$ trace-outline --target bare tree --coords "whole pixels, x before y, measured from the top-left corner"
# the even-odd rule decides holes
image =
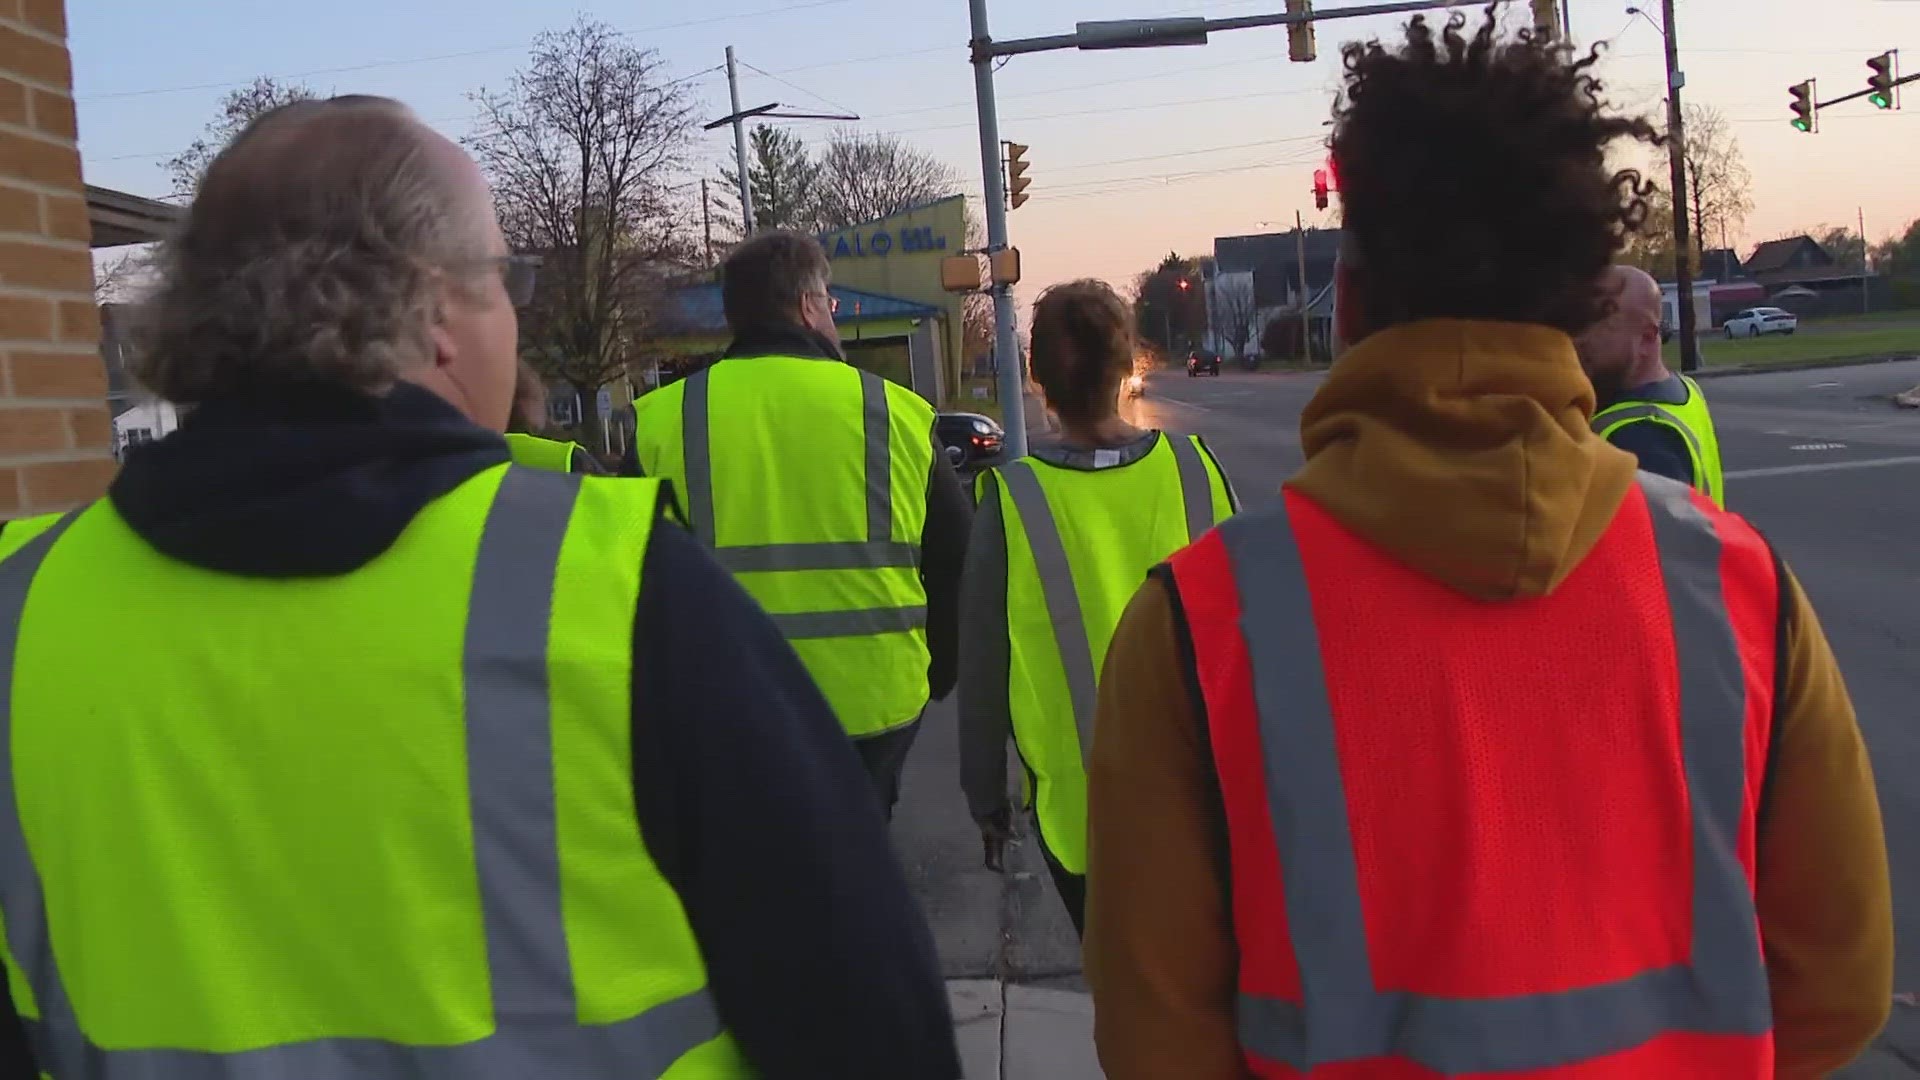
[[[248,85],[234,89],[222,98],[219,113],[206,126],[202,134],[178,155],[166,162],[165,167],[173,181],[173,196],[181,198],[191,198],[211,161],[233,138],[259,115],[289,103],[316,97],[316,92],[306,85],[295,82],[283,82],[270,76],[258,76]]]
[[[481,128],[465,142],[489,175],[503,227],[514,250],[543,256],[540,286],[521,323],[521,349],[542,373],[565,380],[587,402],[624,372],[664,292],[697,260],[698,241],[681,230],[687,200],[681,196],[691,141],[692,106],[684,86],[666,80],[658,53],[633,46],[606,23],[582,15],[568,28],[537,37],[526,67],[512,77],[503,92],[478,91],[471,96],[482,112]],[[589,406],[584,426],[598,436],[600,420]]]
[[[1230,344],[1234,356],[1244,355],[1253,336],[1258,314],[1254,277],[1251,272],[1220,274],[1216,276],[1211,299],[1213,318],[1220,336]]]
[[[956,172],[947,164],[891,134],[842,131],[832,135],[819,160],[819,224],[824,232],[845,228],[958,193],[960,186]]]
[[[1708,105],[1685,105],[1686,146],[1684,156],[1694,240],[1700,249],[1717,246],[1716,239],[1739,230],[1752,210],[1751,177],[1732,127],[1720,110]]]

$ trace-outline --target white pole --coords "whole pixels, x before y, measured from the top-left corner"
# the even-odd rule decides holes
[[[736,147],[737,175],[742,214],[743,239],[755,232],[755,217],[752,202],[744,123],[741,113],[741,104],[734,47],[728,46],[725,51],[727,72],[733,117],[732,123]]]

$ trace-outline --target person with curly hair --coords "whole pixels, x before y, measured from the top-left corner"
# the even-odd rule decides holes
[[[1104,281],[1080,280],[1051,287],[1035,303],[1031,331],[1031,370],[1061,428],[1058,441],[977,477],[978,502],[963,576],[959,694],[962,782],[984,842],[989,868],[1000,869],[998,853],[1013,831],[1006,749],[1010,736],[1020,752],[1044,858],[1076,931],[1083,928],[1086,784],[1083,756],[1092,721],[1098,673],[1114,627],[1145,571],[1234,512],[1236,502],[1226,475],[1200,437],[1136,428],[1120,414],[1120,390],[1135,368],[1134,312]]]
[[[1595,400],[1571,339],[1608,315],[1607,265],[1645,215],[1648,186],[1607,159],[1615,140],[1658,141],[1648,124],[1610,112],[1590,53],[1500,30],[1493,7],[1480,27],[1412,17],[1399,44],[1348,44],[1331,145],[1345,203],[1337,320],[1346,348],[1301,418],[1306,463],[1274,501],[1236,516],[1155,568],[1124,614],[1107,651],[1089,765],[1087,977],[1094,996],[1099,1056],[1109,1079],[1290,1077],[1761,1078],[1826,1076],[1862,1051],[1886,1018],[1891,995],[1892,944],[1887,859],[1871,771],[1844,684],[1804,592],[1758,532],[1686,485],[1648,473],[1589,429]]]

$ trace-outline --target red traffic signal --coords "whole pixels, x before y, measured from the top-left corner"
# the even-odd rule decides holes
[[[1313,175],[1313,193],[1317,210],[1326,210],[1329,205],[1329,182],[1327,169],[1316,169]]]

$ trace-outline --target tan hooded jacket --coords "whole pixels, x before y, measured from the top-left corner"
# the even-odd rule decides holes
[[[1433,320],[1376,333],[1346,353],[1301,417],[1307,464],[1287,485],[1405,564],[1470,595],[1493,599],[1549,594],[1595,546],[1634,480],[1635,459],[1589,433],[1594,397],[1567,336],[1544,327]],[[1237,960],[1226,883],[1226,825],[1172,599],[1157,575],[1136,596],[1115,634],[1103,673],[1090,767],[1089,904],[1084,963],[1096,1004],[1096,1042],[1109,1080],[1241,1080],[1247,1076],[1233,1027]],[[1893,954],[1890,893],[1884,839],[1870,766],[1840,672],[1803,590],[1789,575],[1782,583],[1786,644],[1758,853],[1758,908],[1772,992],[1780,1078],[1823,1077],[1860,1053],[1884,1023],[1890,1005]]]

